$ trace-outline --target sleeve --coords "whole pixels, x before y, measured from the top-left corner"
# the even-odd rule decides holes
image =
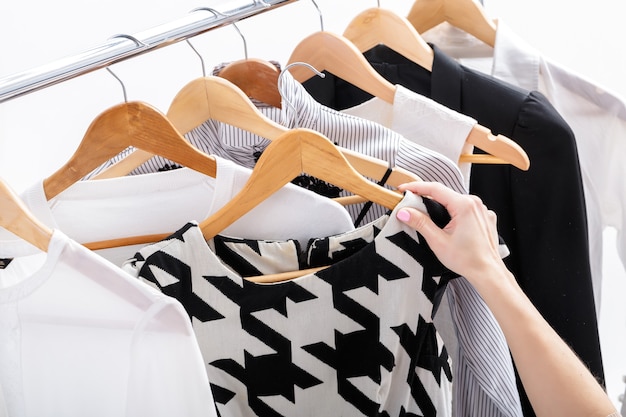
[[[179,302],[164,296],[148,310],[143,321],[135,330],[131,350],[131,367],[128,386],[127,416],[171,417],[176,415],[189,417],[198,416],[209,417],[217,414],[203,359],[188,317]]]

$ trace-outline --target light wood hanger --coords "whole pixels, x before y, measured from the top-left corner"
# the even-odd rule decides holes
[[[447,22],[456,27],[463,30],[492,47],[495,45],[496,31],[496,25],[493,20],[488,18],[484,9],[480,4],[473,0],[416,0],[413,5],[409,13],[407,18],[419,33],[423,33],[443,22]]]
[[[429,71],[432,71],[434,55],[432,48],[425,41],[407,19],[389,10],[377,7],[364,10],[352,19],[344,31],[343,36],[352,42],[363,53],[379,44],[383,44]]]
[[[173,100],[167,113],[168,119],[183,135],[210,119],[216,120],[251,132],[261,137],[272,140],[289,131],[287,127],[280,125],[262,114],[239,88],[227,80],[217,76],[209,76],[195,79],[182,88]],[[375,179],[382,178],[388,170],[388,165],[383,161],[344,148],[340,148],[343,154],[355,168],[363,175]],[[153,153],[135,151],[100,175],[93,178],[110,178],[125,175],[152,157]],[[390,186],[397,186],[403,183],[419,180],[416,175],[398,168],[394,168],[387,182]]]
[[[253,58],[244,59],[232,62],[226,65],[217,75],[228,80],[239,87],[247,96],[277,108],[281,108],[282,104],[280,94],[277,88],[278,79],[280,72],[276,66],[269,62],[264,60]]]
[[[272,141],[264,151],[255,166],[250,177],[240,192],[223,207],[201,223],[200,227],[206,240],[211,239],[278,190],[303,173],[308,174],[366,198],[387,208],[392,209],[401,201],[402,195],[378,185],[364,178],[349,162],[336,146],[320,133],[304,128],[296,128],[286,132]]]
[[[28,242],[43,251],[47,251],[53,233],[52,230],[42,223],[33,215],[20,198],[3,179],[0,178],[0,227],[5,229]]]
[[[42,182],[47,200],[49,200],[122,151],[131,146],[159,155],[180,164],[213,177],[216,175],[216,162],[214,158],[201,152],[186,141],[164,114],[147,103],[136,101],[121,103],[106,110],[97,116],[89,127],[77,149],[66,164]]]
[[[369,63],[353,43],[343,36],[326,31],[318,31],[308,36],[298,43],[292,52],[288,62],[290,64],[296,62],[306,62],[319,71],[325,70],[367,92],[368,93],[389,103],[393,103],[395,95],[395,86],[380,75]],[[294,67],[291,72],[294,78],[301,83],[311,78],[312,73],[303,67]]]

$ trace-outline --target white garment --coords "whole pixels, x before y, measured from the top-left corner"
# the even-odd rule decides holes
[[[188,316],[179,302],[152,289],[56,230],[53,234],[48,252],[13,259],[0,275],[12,275],[14,285],[0,287],[0,386],[9,417],[157,416],[216,416],[215,406],[199,348]],[[4,256],[18,248],[6,243],[0,246],[0,256]],[[21,271],[32,271],[25,276]]]
[[[190,220],[202,221],[222,207],[240,191],[250,176],[251,170],[217,157],[217,176],[213,178],[187,168],[183,168],[149,174],[80,182],[75,184],[47,202],[41,181],[22,193],[21,197],[35,216],[51,228],[57,228],[79,243],[93,242],[128,236],[139,236],[162,233],[168,235]],[[289,183],[225,229],[221,234],[253,239],[297,239],[305,246],[308,239],[346,232],[354,229],[351,218],[343,206],[334,201]],[[119,266],[145,244],[96,251],[102,256]]]
[[[472,145],[466,146],[465,142],[471,130],[477,121],[472,118],[440,104],[431,99],[414,92],[400,85],[396,85],[396,89],[393,104],[376,97],[356,106],[342,110],[342,112],[378,123],[398,133],[411,141],[441,154],[453,161],[458,161],[462,153],[470,153],[474,150]],[[471,164],[462,162],[459,166],[465,182],[465,186],[469,190],[469,184]]]
[[[550,60],[513,33],[503,22],[499,20],[495,48],[490,48],[476,41],[467,41],[467,37],[444,26],[425,37],[446,52],[457,58],[461,64],[490,74],[497,78],[528,90],[536,90],[544,94],[572,129],[575,135],[578,150],[585,197],[589,232],[590,259],[596,307],[596,313],[600,312],[602,269],[602,231],[609,226],[617,230],[617,247],[622,263],[626,266],[626,235],[623,230],[626,213],[626,165],[621,161],[626,152],[626,101],[600,85]]]

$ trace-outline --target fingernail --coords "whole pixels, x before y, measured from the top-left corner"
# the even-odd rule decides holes
[[[401,209],[401,210],[398,211],[396,216],[398,220],[405,222],[409,221],[410,217],[410,213],[406,210]]]

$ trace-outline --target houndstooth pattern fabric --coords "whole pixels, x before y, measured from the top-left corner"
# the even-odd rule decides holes
[[[446,350],[438,336],[432,320],[434,301],[451,274],[436,259],[418,233],[398,222],[393,215],[380,220],[373,240],[342,260],[315,274],[280,283],[258,284],[244,279],[220,261],[204,240],[196,224],[192,222],[167,239],[141,251],[128,264],[141,278],[181,301],[188,311],[203,354],[217,407],[222,416],[256,415],[261,416],[326,415],[359,416],[440,416],[439,410],[445,409],[440,385],[443,378],[451,379],[451,371]],[[399,207],[406,204],[426,210],[419,197],[408,194]],[[249,247],[260,255],[267,248],[261,244]],[[339,251],[327,252],[332,259]]]

